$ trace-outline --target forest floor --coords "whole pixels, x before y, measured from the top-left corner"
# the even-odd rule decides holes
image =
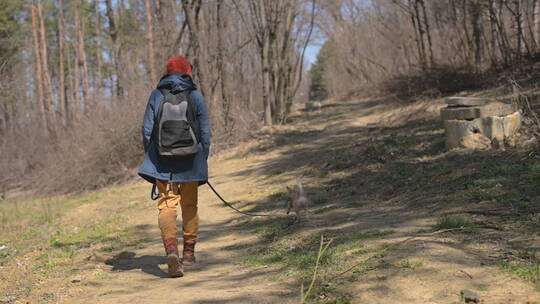
[[[321,237],[332,242],[320,261],[316,281],[308,300],[317,303],[462,303],[460,291],[469,290],[485,303],[540,303],[540,159],[536,154],[515,150],[464,153],[444,151],[444,132],[437,117],[442,100],[429,100],[412,104],[401,104],[390,97],[339,102],[326,101],[322,109],[314,112],[297,111],[288,125],[263,130],[257,140],[210,159],[211,181],[224,197],[243,210],[275,215],[255,218],[241,215],[222,205],[206,186],[200,188],[200,240],[197,246],[198,264],[186,269],[185,278],[167,279],[155,205],[149,198],[150,185],[140,182],[80,195],[34,199],[25,197],[0,202],[0,249],[0,279],[0,303],[300,303],[301,284],[308,285],[313,274]],[[309,221],[298,224],[285,214],[286,186],[292,186],[300,174],[311,202]]]

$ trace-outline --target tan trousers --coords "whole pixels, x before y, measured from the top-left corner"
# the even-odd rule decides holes
[[[198,195],[198,182],[174,183],[170,183],[166,181],[156,180],[156,185],[159,192],[158,209],[159,209],[158,222],[161,233],[162,239],[165,240],[173,238],[177,238],[177,226],[176,222],[178,205],[180,204],[182,213],[183,233],[184,242],[191,243],[196,242],[199,224],[199,220],[197,211]]]

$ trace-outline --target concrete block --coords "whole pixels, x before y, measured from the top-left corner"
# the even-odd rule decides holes
[[[500,102],[493,102],[482,106],[460,107],[447,107],[441,109],[441,118],[444,120],[467,120],[479,118],[498,116],[505,116],[513,113],[517,111],[517,105],[513,104],[509,104]]]
[[[443,122],[445,130],[446,138],[446,147],[448,150],[460,147],[460,142],[462,138],[469,136],[476,133],[481,133],[483,126],[482,128],[481,119],[471,120],[472,121],[464,120],[446,120]]]
[[[522,117],[520,112],[516,112],[504,117],[503,122],[503,129],[505,138],[508,138],[514,136],[518,131],[521,126],[522,122]]]
[[[503,142],[505,138],[509,138],[515,134],[521,125],[521,115],[518,111],[509,115],[505,116],[487,117],[482,119],[483,130],[483,134],[492,139],[496,139],[500,142]]]
[[[446,135],[446,145],[447,149],[450,149],[467,146],[475,146],[479,149],[484,146],[485,140],[476,136],[470,137],[474,134],[480,134],[491,141],[501,145],[508,139],[515,135],[521,125],[521,114],[518,112],[514,112],[509,115],[501,116],[478,118],[470,120],[446,120],[443,122]],[[469,137],[466,143],[462,144],[462,138]]]
[[[492,100],[485,98],[462,97],[461,97],[449,97],[445,98],[445,100],[446,104],[450,107],[454,107],[463,106],[467,107],[476,106],[482,106],[492,101]]]

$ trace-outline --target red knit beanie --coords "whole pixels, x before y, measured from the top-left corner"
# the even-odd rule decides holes
[[[167,62],[167,73],[183,73],[191,75],[192,73],[191,65],[184,57],[178,56],[172,56]]]

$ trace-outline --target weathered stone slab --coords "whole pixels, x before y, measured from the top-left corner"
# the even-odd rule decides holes
[[[503,142],[505,138],[508,138],[514,135],[521,125],[521,116],[519,112],[516,112],[509,115],[501,117],[487,117],[482,120],[482,133],[492,140],[496,138],[499,142]]]
[[[450,107],[465,106],[465,107],[476,106],[482,106],[492,101],[492,100],[485,98],[463,97],[447,97],[445,100],[446,104]]]
[[[447,149],[451,149],[460,147],[474,149],[484,149],[482,147],[486,141],[473,134],[480,134],[490,140],[499,144],[504,144],[505,140],[512,137],[517,132],[521,125],[521,114],[518,112],[514,112],[509,115],[498,117],[490,117],[478,118],[470,120],[445,120],[444,125],[446,136],[446,145]],[[465,143],[461,140],[466,137],[468,137]],[[470,148],[475,146],[478,148]]]
[[[503,117],[503,128],[505,139],[516,135],[516,134],[519,130],[522,124],[522,116],[520,112],[516,112],[514,113],[509,115],[505,117]]]
[[[452,149],[457,148],[461,146],[460,142],[462,138],[469,136],[476,133],[480,133],[482,128],[480,123],[480,119],[470,121],[466,120],[445,120],[444,125],[446,136],[446,146],[448,150]]]
[[[467,120],[479,118],[498,116],[505,116],[513,113],[518,110],[516,104],[510,104],[499,102],[492,102],[483,106],[465,107],[447,107],[441,109],[441,118],[444,120]]]

